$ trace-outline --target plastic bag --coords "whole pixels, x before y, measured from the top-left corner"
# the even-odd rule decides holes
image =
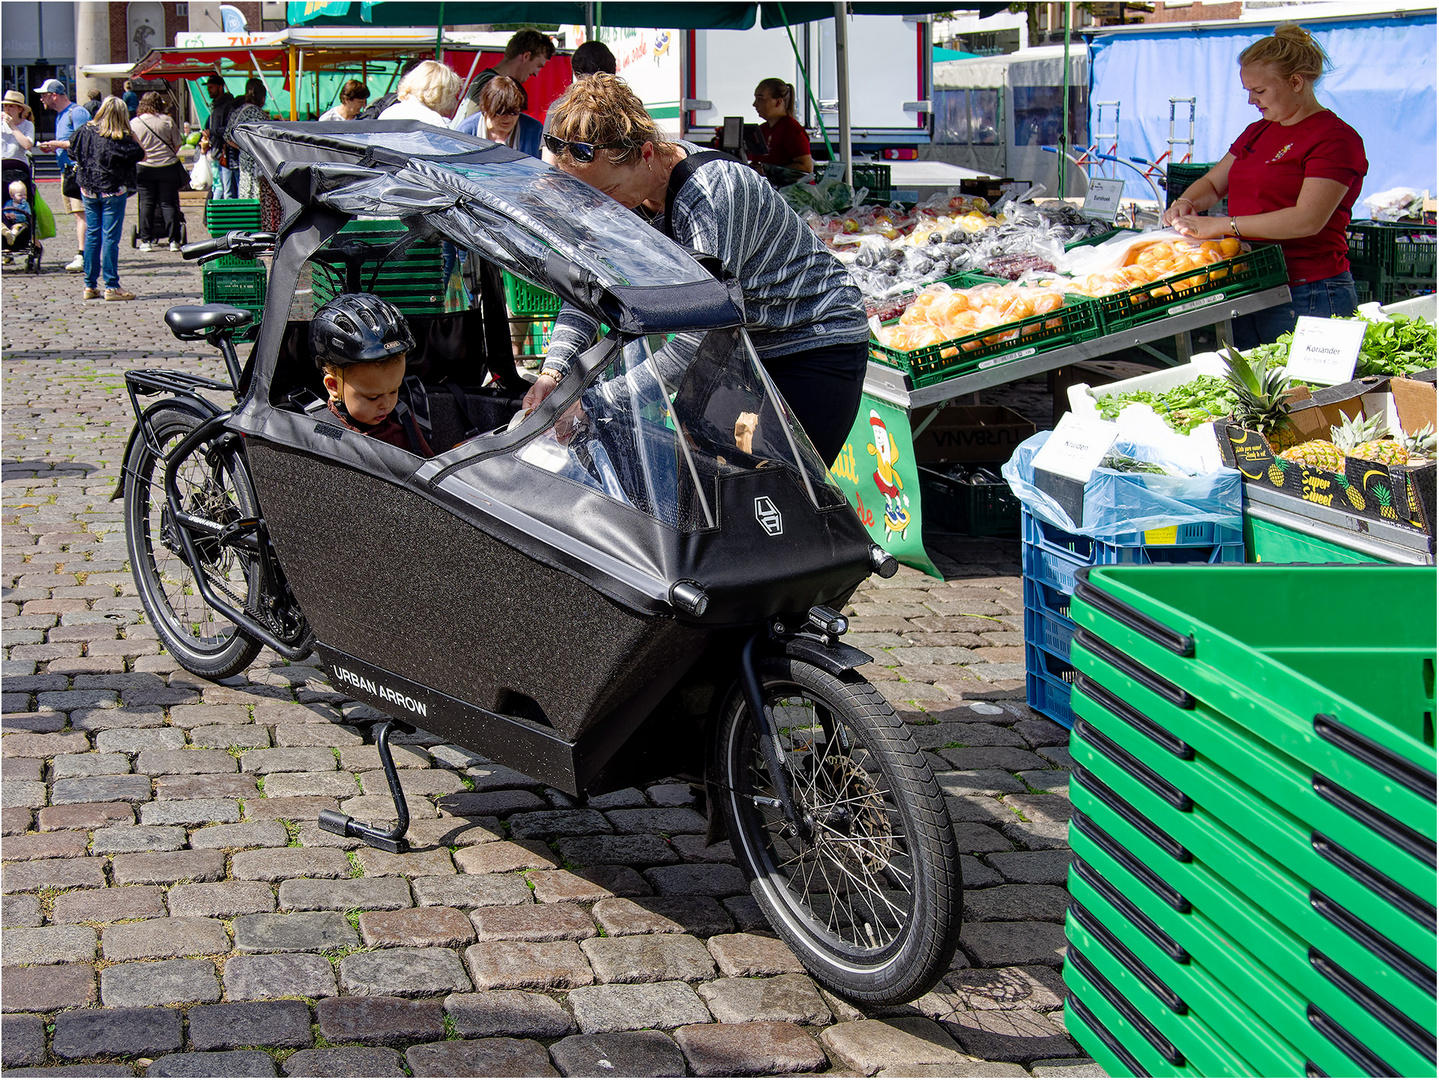
[[[36,237],[41,240],[50,239],[56,235],[56,227],[53,213],[41,197],[37,188],[32,205],[35,212]]]
[[[1240,474],[1236,469],[1223,467],[1195,477],[1123,472],[1100,467],[1085,485],[1083,524],[1075,523],[1057,501],[1034,485],[1033,457],[1053,433],[1045,430],[1022,442],[1000,471],[1012,490],[1031,513],[1057,528],[1112,543],[1117,536],[1189,523],[1212,522],[1235,528],[1241,527],[1242,499]],[[1132,444],[1118,448],[1142,458],[1143,449]]]
[[[189,185],[192,190],[201,191],[206,191],[210,189],[214,181],[214,173],[209,153],[203,153],[197,155],[190,173]]]

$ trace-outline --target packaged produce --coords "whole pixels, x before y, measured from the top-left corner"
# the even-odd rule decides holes
[[[952,289],[939,282],[921,291],[893,326],[880,326],[875,331],[876,340],[887,347],[906,352],[955,340],[956,347],[942,351],[941,356],[950,356],[1020,337],[1019,327],[1004,328],[1006,324],[1057,310],[1064,305],[1063,293],[1054,289],[1019,286],[982,285],[963,289]],[[1025,329],[1032,333],[1039,329],[1040,323]],[[1045,327],[1058,326],[1056,321],[1041,325]]]

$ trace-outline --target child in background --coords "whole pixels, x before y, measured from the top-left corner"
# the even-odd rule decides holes
[[[9,251],[28,245],[33,231],[33,209],[28,200],[28,192],[24,181],[15,180],[10,184],[8,190],[9,198],[0,210],[0,218],[4,218],[0,231],[3,236],[5,251],[3,262],[8,264],[14,261]]]

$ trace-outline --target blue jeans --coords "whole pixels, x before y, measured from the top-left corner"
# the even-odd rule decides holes
[[[84,196],[86,235],[83,255],[85,283],[88,288],[98,288],[102,277],[105,289],[119,289],[118,264],[118,253],[128,195],[121,194],[107,197]]]
[[[239,198],[239,189],[240,173],[238,168],[217,165],[216,170],[219,176],[219,198],[226,199],[234,199]]]
[[[1232,323],[1235,346],[1242,350],[1277,340],[1280,335],[1294,330],[1298,316],[1326,318],[1337,315],[1346,317],[1354,315],[1358,305],[1357,292],[1352,274],[1346,271],[1327,279],[1290,285],[1291,299],[1289,303],[1235,318]]]

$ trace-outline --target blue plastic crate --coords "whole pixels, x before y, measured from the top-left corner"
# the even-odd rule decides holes
[[[1075,670],[1072,665],[1028,643],[1025,647],[1026,663],[1026,699],[1028,706],[1066,728],[1073,728],[1073,717],[1070,699]]]
[[[1035,578],[1025,577],[1024,582],[1024,602],[1027,607],[1051,617],[1056,617],[1072,623],[1070,616],[1070,607],[1071,595],[1047,585]]]
[[[1075,570],[1085,566],[1126,564],[1135,565],[1245,562],[1242,528],[1205,523],[1175,528],[1175,537],[1185,542],[1147,543],[1107,543],[1079,534],[1068,533],[1036,517],[1025,510],[1022,514],[1023,543],[1022,558],[1025,577],[1063,593],[1073,593]],[[1120,540],[1155,535],[1151,533],[1122,534]]]
[[[1071,640],[1076,632],[1076,625],[1067,618],[1052,615],[1026,606],[1024,618],[1025,645],[1034,645],[1059,658],[1068,660]]]

